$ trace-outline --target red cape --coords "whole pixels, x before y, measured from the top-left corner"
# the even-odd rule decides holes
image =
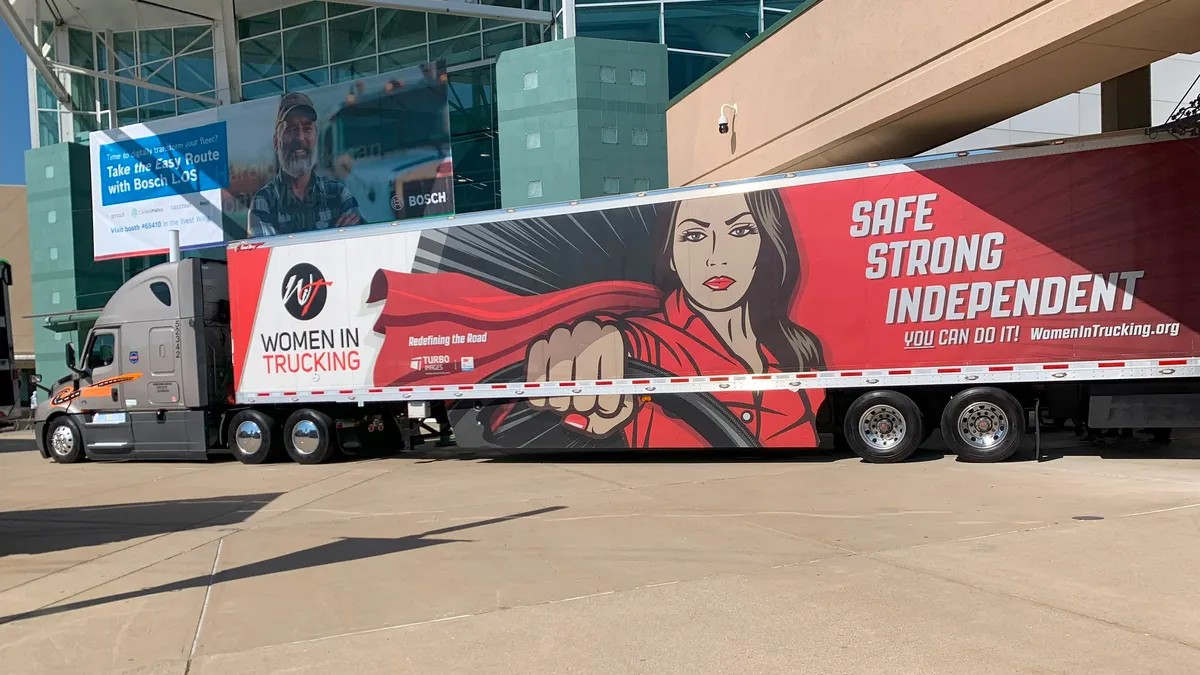
[[[529,344],[555,327],[602,312],[621,313],[659,308],[662,294],[654,285],[621,281],[597,282],[554,292],[525,296],[501,290],[474,278],[458,273],[421,274],[379,270],[372,281],[368,303],[385,302],[374,329],[385,336],[374,370],[375,386],[439,385],[477,382],[512,364],[523,364]],[[463,370],[464,356],[473,363],[473,370]],[[470,342],[454,342],[450,336],[460,336]],[[422,359],[421,368],[413,368],[416,359]],[[435,341],[444,339],[452,344]]]

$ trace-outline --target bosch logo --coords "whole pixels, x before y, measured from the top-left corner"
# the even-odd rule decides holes
[[[315,266],[307,263],[301,263],[292,267],[285,275],[281,295],[285,307],[289,314],[297,320],[306,321],[316,317],[323,310],[328,294],[327,288],[332,285]]]
[[[393,194],[391,198],[390,203],[391,207],[396,211],[400,211],[403,206],[403,201],[400,195]]]

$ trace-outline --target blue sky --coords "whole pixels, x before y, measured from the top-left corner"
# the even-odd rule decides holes
[[[27,74],[25,54],[6,25],[0,24],[0,87],[3,91],[3,101],[0,105],[0,185],[24,185],[24,153],[30,146],[30,135]]]

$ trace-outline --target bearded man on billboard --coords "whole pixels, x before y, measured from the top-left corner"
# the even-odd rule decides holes
[[[318,132],[317,113],[310,97],[300,92],[292,92],[282,96],[275,125],[274,146],[279,169],[278,174],[256,193],[251,204],[248,221],[248,237],[268,236],[334,228],[357,224],[362,221],[358,202],[345,184],[315,173]]]

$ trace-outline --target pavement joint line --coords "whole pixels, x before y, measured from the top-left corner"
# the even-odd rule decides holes
[[[1200,484],[1200,481],[1159,477],[1134,475],[1125,474],[1102,471],[1087,470],[1081,471],[1065,466],[1048,466],[1043,464],[1040,468],[1047,471],[1051,471],[1081,475],[1080,474],[1110,478],[1117,478],[1135,481],[1140,481],[1194,486]]]
[[[103,489],[98,491],[35,504],[33,505],[40,509],[48,507],[65,502],[101,496],[113,492],[125,491],[129,489],[193,474],[205,471],[213,471],[223,467],[221,465],[201,466],[189,466],[171,467],[179,472],[168,475],[160,475],[152,479],[139,481],[122,486]],[[129,463],[115,460],[105,460],[97,463],[108,463],[116,465]],[[87,470],[86,465],[82,467],[75,467],[81,470]]]
[[[1200,503],[1194,503],[1190,504],[1153,510],[1114,516],[1117,518],[1126,518],[1164,513],[1200,507]]]
[[[960,580],[942,576],[922,569],[911,568],[882,556],[887,553],[899,552],[939,545],[951,544],[1010,534],[1016,534],[1060,526],[1085,526],[1074,521],[1053,523],[1033,528],[1024,528],[939,542],[924,543],[871,552],[846,549],[818,540],[816,542],[840,549],[837,554],[770,566],[761,569],[782,570],[802,567],[832,560],[846,560],[860,557],[915,573],[927,575],[949,583],[968,587],[984,593],[1030,603],[1049,610],[1070,614],[1085,619],[1107,624],[1126,632],[1137,633],[1162,641],[1176,643],[1189,648],[1200,650],[1198,646],[1057,606],[1034,599],[975,586]],[[336,639],[423,626],[477,617],[495,613],[551,605],[628,593],[642,590],[702,581],[722,577],[749,576],[755,572],[723,570],[695,577],[648,584],[585,595],[489,609],[477,612],[384,626],[288,642],[268,644],[229,652],[221,652],[204,655],[208,657],[262,651],[280,647],[310,644]],[[808,540],[803,537],[738,519],[741,523],[765,529],[790,538]],[[705,510],[700,507],[681,505],[696,510]]]
[[[523,604],[498,607],[482,610],[476,612],[383,626],[286,642],[267,644],[226,652],[218,652],[202,655],[209,658],[233,654],[240,654],[267,650],[281,647],[312,644],[325,641],[424,626],[479,617],[497,613],[566,603],[630,593],[639,591],[702,581],[722,577],[749,576],[748,572],[723,570],[693,577],[639,585],[566,598],[553,599]],[[784,569],[822,562],[831,558],[850,558],[863,554],[851,553],[844,555],[838,555],[789,563],[761,568],[765,570]]]
[[[211,597],[212,590],[219,564],[220,556],[225,536],[217,540],[217,545],[208,583],[206,589],[204,598],[190,650],[188,669],[190,669],[190,662],[195,656],[207,611]]]
[[[1107,619],[1019,594],[985,587],[966,581],[934,572],[930,570],[906,565],[897,560],[889,559],[878,553],[863,553],[863,556],[880,563],[968,588],[990,595],[1025,602],[1049,610],[1104,624],[1125,632],[1155,639],[1160,641],[1179,645],[1200,652],[1200,646],[1177,638],[1166,636],[1119,622],[1114,620]]]
[[[164,537],[181,532],[205,529],[205,524],[229,515],[231,511],[183,528],[152,537],[144,541],[132,544],[110,552],[28,580],[0,592],[1,597],[13,590],[42,579],[66,572],[127,550],[150,543]],[[103,586],[191,552],[228,535],[222,534],[185,550],[117,576],[41,606],[27,613],[35,613],[65,602]],[[363,480],[324,496],[294,507],[290,510],[300,509],[307,505],[387,474],[381,473]],[[305,485],[296,490],[313,486],[349,473],[355,469],[346,470]],[[266,520],[276,517],[285,511],[269,516]],[[243,528],[238,531],[244,531],[251,528]]]

